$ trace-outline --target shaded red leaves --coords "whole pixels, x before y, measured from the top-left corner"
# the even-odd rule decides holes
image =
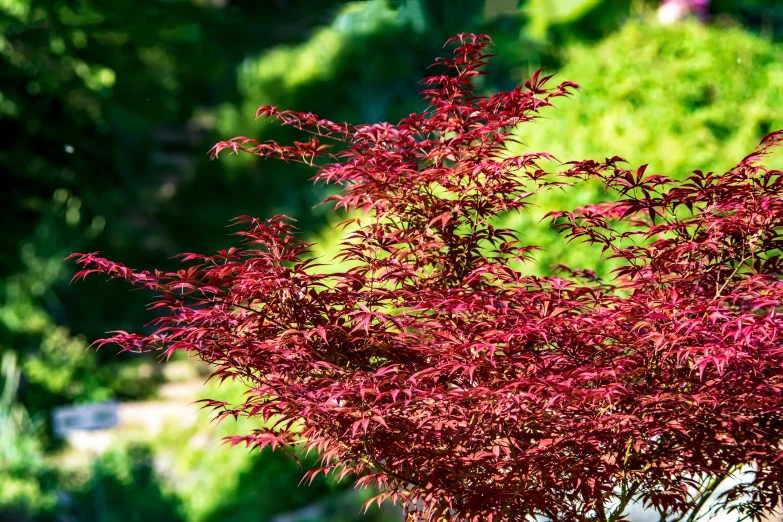
[[[487,36],[459,35],[453,57],[439,59],[446,73],[425,80],[428,108],[397,123],[353,126],[326,121],[312,114],[261,107],[257,113],[309,133],[312,139],[288,146],[241,137],[215,145],[214,156],[225,150],[316,165],[316,179],[345,187],[333,200],[336,209],[363,210],[335,257],[352,268],[323,276],[287,218],[239,218],[241,246],[210,256],[183,254],[186,269],[170,273],[135,271],[92,254],[74,255],[84,268],[75,278],[97,271],[156,292],[152,307],[164,312],[150,337],[120,332],[98,344],[113,343],[126,350],[185,350],[214,365],[216,379],[241,379],[252,391],[242,405],[208,402],[221,416],[238,415],[261,418],[269,427],[230,440],[256,447],[304,445],[321,453],[323,468],[312,472],[356,474],[359,485],[375,484],[383,492],[378,499],[400,502],[415,520],[522,520],[537,516],[555,520],[620,520],[630,500],[676,515],[699,507],[715,482],[740,465],[750,466],[751,478],[724,493],[723,501],[753,518],[779,503],[783,476],[780,443],[783,380],[780,307],[783,210],[780,173],[758,163],[783,134],[775,132],[735,168],[721,175],[696,172],[683,182],[620,167],[621,158],[569,163],[565,171],[548,175],[538,163],[553,159],[543,152],[516,156],[507,149],[514,128],[577,86],[567,81],[552,89],[538,72],[522,87],[485,98],[474,93],[471,83],[489,57]],[[601,245],[608,256],[626,261],[607,282],[586,269],[559,267],[559,276],[536,278],[519,271],[535,246],[522,243],[517,231],[493,226],[501,212],[524,210],[531,195],[546,189],[594,178],[602,180],[618,200],[550,215],[565,240],[580,239]],[[332,140],[342,145],[332,150],[321,142]]]

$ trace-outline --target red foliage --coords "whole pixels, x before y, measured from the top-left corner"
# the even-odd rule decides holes
[[[125,350],[185,350],[216,366],[215,377],[243,380],[251,392],[240,406],[209,401],[219,414],[272,419],[268,427],[231,440],[254,447],[293,448],[297,443],[322,453],[323,472],[355,473],[359,485],[377,485],[383,498],[402,503],[414,520],[531,520],[535,515],[555,520],[622,520],[630,502],[642,502],[672,516],[694,516],[717,484],[741,466],[749,474],[720,498],[723,506],[753,518],[780,503],[783,474],[780,428],[783,424],[782,320],[780,315],[783,208],[781,172],[766,169],[758,162],[783,136],[775,132],[735,168],[721,175],[696,172],[683,182],[620,167],[621,158],[569,163],[563,173],[546,174],[538,164],[547,153],[513,155],[507,148],[513,129],[577,85],[567,82],[550,89],[538,72],[521,87],[489,97],[475,95],[471,83],[489,57],[487,36],[459,35],[454,57],[437,61],[447,73],[425,79],[428,108],[395,124],[340,125],[308,114],[263,107],[257,113],[310,133],[311,140],[288,146],[241,137],[214,146],[213,155],[225,149],[317,165],[316,179],[344,186],[335,208],[364,211],[335,257],[352,267],[334,275],[323,275],[284,215],[265,220],[240,216],[242,246],[210,256],[183,254],[188,268],[170,273],[135,271],[91,254],[75,255],[84,268],[76,278],[97,271],[158,293],[152,307],[164,311],[152,336],[119,333],[97,344],[113,343]],[[554,225],[570,240],[577,238],[602,245],[608,256],[626,261],[608,282],[589,271],[561,267],[561,277],[532,278],[520,271],[534,246],[519,242],[516,231],[493,226],[501,212],[524,209],[533,193],[591,178],[600,178],[619,200],[553,214]],[[343,147],[331,153],[322,139],[341,141]]]

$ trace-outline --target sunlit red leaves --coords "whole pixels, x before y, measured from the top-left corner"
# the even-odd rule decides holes
[[[242,245],[211,256],[183,254],[187,268],[170,273],[135,271],[91,254],[75,256],[84,269],[75,278],[99,272],[157,292],[154,335],[118,333],[98,344],[113,343],[126,350],[185,350],[215,365],[216,379],[241,379],[252,391],[241,405],[207,402],[219,416],[248,416],[264,421],[268,427],[229,440],[233,444],[290,448],[298,443],[321,453],[323,466],[305,477],[332,470],[383,490],[380,498],[400,502],[415,520],[524,520],[536,516],[554,520],[621,520],[629,501],[640,501],[672,515],[693,509],[714,480],[741,464],[753,466],[755,475],[723,496],[751,514],[778,504],[783,475],[780,429],[783,425],[783,322],[780,317],[783,209],[781,172],[764,169],[758,162],[783,133],[768,135],[757,150],[727,174],[697,173],[680,182],[639,169],[623,169],[619,157],[568,163],[564,172],[549,174],[538,164],[554,159],[546,153],[510,154],[513,129],[577,86],[568,81],[550,89],[540,72],[519,88],[485,98],[474,93],[471,83],[489,57],[486,36],[458,35],[454,57],[439,61],[446,73],[425,80],[428,109],[393,124],[353,125],[329,122],[314,115],[261,106],[257,114],[310,133],[311,140],[285,145],[242,137],[217,144],[212,154],[225,150],[317,165],[315,179],[342,186],[334,208],[367,212],[344,223],[352,226],[334,259],[352,268],[322,276],[287,218],[237,217]],[[494,217],[511,210],[524,211],[534,193],[591,179],[602,180],[617,200],[550,214],[564,240],[590,241],[624,263],[607,282],[581,267],[556,266],[557,276],[534,278],[519,271],[518,265],[537,247],[523,242],[517,231],[494,227]],[[340,144],[332,154],[323,142],[331,140]]]

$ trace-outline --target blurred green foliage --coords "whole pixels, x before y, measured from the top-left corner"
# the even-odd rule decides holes
[[[721,172],[735,166],[768,132],[783,128],[783,49],[768,37],[751,33],[738,26],[705,26],[695,22],[685,22],[668,28],[643,19],[626,23],[621,29],[596,45],[570,44],[563,52],[564,64],[553,81],[571,79],[583,87],[574,97],[559,102],[557,109],[547,111],[542,119],[520,127],[521,150],[548,151],[562,161],[624,157],[633,168],[645,163],[650,165],[648,171],[682,179],[696,169]],[[583,246],[565,245],[542,219],[547,211],[573,208],[600,200],[604,197],[600,186],[589,183],[564,192],[550,192],[539,198],[529,214],[509,217],[511,225],[525,232],[529,240],[546,248],[533,272],[546,273],[555,262],[595,270],[605,276],[615,263],[599,262],[600,252]],[[772,166],[783,166],[780,155],[775,155]]]
[[[470,18],[478,22],[482,1],[349,2],[322,0],[280,0],[275,2],[158,0],[143,3],[52,0],[5,0],[0,5],[0,121],[13,142],[0,149],[0,167],[6,175],[0,197],[6,224],[0,243],[0,351],[18,360],[20,399],[10,402],[13,412],[36,413],[35,431],[5,422],[0,428],[16,460],[4,459],[0,496],[20,519],[43,519],[57,510],[76,520],[111,520],[130,507],[146,518],[186,512],[193,516],[224,518],[234,508],[239,518],[254,505],[272,501],[258,516],[300,506],[335,489],[324,485],[290,493],[301,474],[292,461],[277,462],[279,455],[249,458],[240,450],[213,456],[169,440],[189,460],[203,458],[194,474],[224,496],[199,509],[204,490],[182,491],[184,508],[173,502],[140,449],[114,448],[93,467],[75,476],[62,468],[45,486],[34,462],[55,466],[45,453],[58,447],[45,426],[53,405],[118,398],[144,398],[153,395],[160,375],[143,371],[138,358],[88,350],[88,343],[110,329],[137,329],[153,316],[144,312],[145,296],[91,280],[74,290],[67,283],[72,266],[60,261],[72,251],[101,250],[132,266],[173,265],[166,257],[185,250],[213,251],[230,243],[225,225],[236,214],[266,215],[278,211],[297,216],[304,230],[318,231],[325,219],[312,209],[325,192],[307,183],[312,171],[256,162],[209,162],[205,153],[213,142],[242,131],[241,121],[262,138],[292,139],[288,129],[258,127],[249,117],[261,102],[319,109],[326,116],[354,121],[396,118],[416,105],[417,82],[444,39]],[[224,489],[242,473],[248,474],[241,487]],[[151,499],[148,506],[131,504],[140,493]],[[271,498],[267,492],[275,483],[281,489]],[[66,495],[54,505],[55,489]],[[384,99],[377,95],[395,89]]]
[[[766,38],[753,35],[738,27],[717,27],[688,22],[665,28],[649,21],[627,23],[622,29],[596,46],[572,45],[565,51],[566,61],[556,78],[576,81],[582,88],[574,97],[559,104],[559,108],[535,124],[520,128],[520,136],[528,147],[549,151],[563,159],[622,156],[633,164],[649,163],[652,170],[669,175],[683,175],[695,169],[724,170],[733,166],[758,144],[759,139],[783,124],[783,50]]]
[[[22,399],[34,411],[72,400],[95,400],[108,395],[144,397],[155,389],[110,378],[129,358],[111,353],[78,355],[74,347],[55,357],[45,340],[61,325],[55,344],[74,331],[72,346],[97,338],[110,329],[136,329],[153,317],[144,311],[145,296],[99,281],[87,281],[75,291],[66,284],[71,266],[59,261],[73,251],[101,250],[131,266],[174,265],[165,259],[181,251],[213,251],[229,244],[226,225],[234,215],[284,212],[297,217],[305,230],[319,229],[324,219],[311,209],[325,195],[322,188],[309,185],[310,170],[257,162],[209,162],[205,152],[216,141],[247,129],[264,137],[292,138],[287,129],[260,128],[251,121],[255,107],[263,102],[305,107],[315,100],[325,115],[355,121],[387,118],[394,107],[415,101],[416,83],[440,42],[439,33],[412,26],[437,2],[419,0],[392,8],[382,1],[344,3],[339,1],[219,2],[164,1],[99,3],[38,0],[9,0],[0,4],[0,117],[13,146],[0,148],[0,167],[6,175],[0,197],[7,218],[0,246],[0,347],[22,352],[26,371]],[[61,378],[44,382],[39,376],[54,367]],[[385,68],[370,58],[381,53],[390,58]],[[391,92],[379,105],[376,93]]]
[[[160,480],[155,469],[154,456],[148,444],[141,442],[127,441],[113,447],[101,456],[95,463],[85,469],[70,469],[61,480],[61,488],[58,514],[58,519],[85,522],[146,522],[152,520],[164,520],[168,522],[178,522],[186,520],[182,513],[181,500]]]
[[[337,483],[335,477],[319,475],[312,483],[298,484],[304,472],[315,465],[317,454],[297,452],[297,461],[285,454],[267,449],[252,453],[220,444],[220,439],[225,436],[247,432],[260,426],[257,421],[227,419],[208,430],[204,429],[212,415],[202,410],[195,425],[186,429],[170,424],[151,445],[160,462],[165,462],[165,481],[182,501],[182,507],[186,520],[197,522],[259,522],[271,520],[274,516],[296,511],[315,504],[321,504],[318,519],[324,522],[340,520],[349,521],[353,520],[380,521],[383,514],[376,507],[366,516],[359,517],[361,504],[369,497],[369,491],[353,495],[350,478]],[[241,403],[246,389],[240,382],[226,382],[220,385],[212,383],[203,390],[203,396],[236,404]],[[330,511],[341,518],[335,519],[328,515]],[[332,508],[335,503],[341,507],[337,510]]]
[[[608,0],[562,0],[555,2],[547,0],[526,0],[520,8],[529,20],[527,31],[530,36],[537,40],[549,39],[559,43],[575,36],[580,39],[595,38],[606,35],[616,29],[623,18],[628,16],[631,2],[627,1]]]
[[[52,510],[55,500],[51,479],[52,471],[44,455],[44,449],[38,438],[40,423],[30,418],[25,410],[16,400],[21,372],[14,352],[5,351],[0,360],[0,520],[27,520]]]

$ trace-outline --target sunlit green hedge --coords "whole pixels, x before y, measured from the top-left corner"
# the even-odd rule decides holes
[[[756,146],[761,138],[771,131],[783,128],[783,47],[737,27],[705,26],[692,21],[665,28],[650,21],[631,23],[595,46],[574,45],[565,50],[566,62],[554,80],[572,80],[583,87],[573,98],[559,101],[557,109],[545,111],[543,119],[519,127],[520,150],[548,151],[562,161],[589,159],[599,160],[617,155],[627,159],[632,167],[649,162],[648,171],[682,179],[695,169],[723,171],[732,167]],[[528,240],[546,247],[549,251],[539,257],[540,264],[535,271],[543,274],[554,262],[597,269],[604,274],[612,263],[598,263],[598,253],[586,248],[566,247],[546,225],[537,223],[548,210],[573,208],[602,198],[600,187],[591,184],[565,192],[552,192],[538,199],[539,207],[525,215],[511,217],[510,222],[525,233]],[[774,159],[780,165],[781,154]]]

